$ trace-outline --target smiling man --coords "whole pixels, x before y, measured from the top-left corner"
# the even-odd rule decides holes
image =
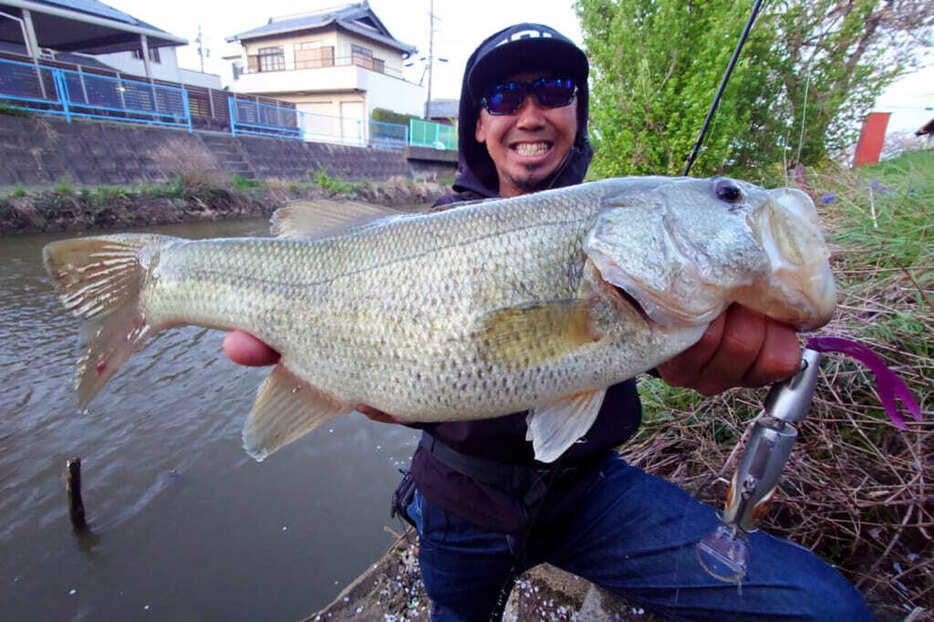
[[[720,620],[775,619],[863,621],[872,619],[861,596],[840,574],[803,548],[761,532],[750,536],[751,567],[741,591],[706,574],[695,558],[695,544],[718,524],[716,512],[673,484],[630,466],[614,451],[638,430],[642,413],[634,379],[608,388],[597,419],[589,431],[551,466],[536,462],[526,437],[526,413],[486,420],[418,425],[424,432],[407,477],[393,503],[413,521],[419,532],[419,561],[426,589],[433,602],[432,620],[484,620],[499,615],[516,574],[545,561],[591,580],[660,615],[671,618]],[[514,196],[582,183],[592,155],[586,132],[588,116],[588,62],[582,51],[555,30],[537,24],[518,24],[492,35],[479,46],[466,65],[459,110],[459,173],[452,193],[437,200],[435,209],[470,200]],[[735,304],[711,324],[701,341],[657,370],[666,382],[712,395],[734,386],[760,386],[792,375],[800,363],[800,349],[793,329]],[[223,346],[233,360],[246,364],[271,364],[278,355],[245,333],[230,333]],[[360,407],[369,417],[392,423],[391,415]]]
[[[532,192],[540,188],[553,173],[561,167],[570,153],[578,128],[576,108],[573,104],[577,90],[575,78],[548,75],[544,72],[517,74],[488,87],[481,101],[484,105],[477,120],[475,134],[476,141],[486,147],[487,152],[496,165],[499,195],[505,198]]]

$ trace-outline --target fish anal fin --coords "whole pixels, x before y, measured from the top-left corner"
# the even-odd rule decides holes
[[[403,213],[386,207],[359,202],[318,199],[317,200],[297,201],[275,211],[271,220],[271,232],[278,237],[294,239],[313,239],[336,233],[357,226],[363,226],[370,222],[385,217]]]
[[[587,297],[538,302],[533,304],[496,310],[484,316],[478,337],[486,345],[491,359],[513,369],[539,365],[555,361],[599,339],[600,335],[595,334],[592,315],[595,302]]]
[[[527,440],[532,440],[535,459],[541,462],[548,463],[553,462],[581,437],[585,435],[597,417],[604,399],[606,388],[593,391],[574,394],[541,408],[536,408],[527,415]]]
[[[325,422],[354,409],[314,387],[294,374],[280,362],[259,389],[257,399],[244,425],[242,433],[244,448],[256,461],[261,461],[280,448],[298,439]]]

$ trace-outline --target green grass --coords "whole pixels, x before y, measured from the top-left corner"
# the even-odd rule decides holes
[[[934,223],[931,218],[934,195],[934,152],[914,152],[878,165],[860,169],[855,176],[825,177],[829,192],[824,193],[824,197],[833,197],[845,222],[836,233],[835,241],[841,245],[863,251],[851,264],[856,265],[891,268],[917,264],[931,259],[934,246]]]
[[[74,190],[68,180],[63,179],[57,181],[53,187],[53,192],[60,195],[69,196],[74,195]]]
[[[332,193],[347,196],[353,196],[355,188],[354,184],[329,175],[327,167],[323,167],[315,171],[310,173],[312,181],[314,184],[322,189]]]
[[[265,181],[261,179],[247,179],[235,174],[232,179],[233,186],[235,190],[246,193],[258,189],[265,189],[266,185]]]

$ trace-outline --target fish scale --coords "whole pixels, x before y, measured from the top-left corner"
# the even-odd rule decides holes
[[[826,322],[833,307],[833,284],[813,205],[803,193],[768,191],[743,182],[654,177],[613,179],[509,199],[468,204],[436,214],[373,216],[373,207],[322,202],[279,210],[273,220],[282,237],[192,241],[162,236],[124,234],[55,242],[44,249],[45,263],[68,305],[94,329],[76,378],[80,399],[86,404],[134,350],[156,331],[182,324],[248,331],[281,353],[281,360],[263,386],[243,431],[246,448],[259,460],[329,419],[365,404],[407,421],[441,421],[483,418],[530,410],[529,426],[537,459],[550,462],[585,432],[596,416],[605,388],[666,361],[698,340],[711,320],[734,300],[803,328]],[[717,184],[738,184],[742,200],[728,203],[717,198]]]

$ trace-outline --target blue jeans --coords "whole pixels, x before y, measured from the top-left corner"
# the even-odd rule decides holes
[[[708,576],[696,560],[695,545],[719,523],[715,511],[675,485],[628,465],[614,453],[602,464],[600,476],[574,514],[546,524],[534,524],[528,538],[521,572],[543,561],[583,577],[664,618],[675,620],[807,620],[856,622],[873,619],[860,593],[837,571],[803,547],[760,531],[750,535],[750,565],[741,589]],[[425,588],[433,602],[432,621],[487,621],[494,610],[501,587],[508,579],[518,542],[516,538],[480,528],[440,508],[417,493],[408,511],[417,526],[420,538],[419,561]]]

